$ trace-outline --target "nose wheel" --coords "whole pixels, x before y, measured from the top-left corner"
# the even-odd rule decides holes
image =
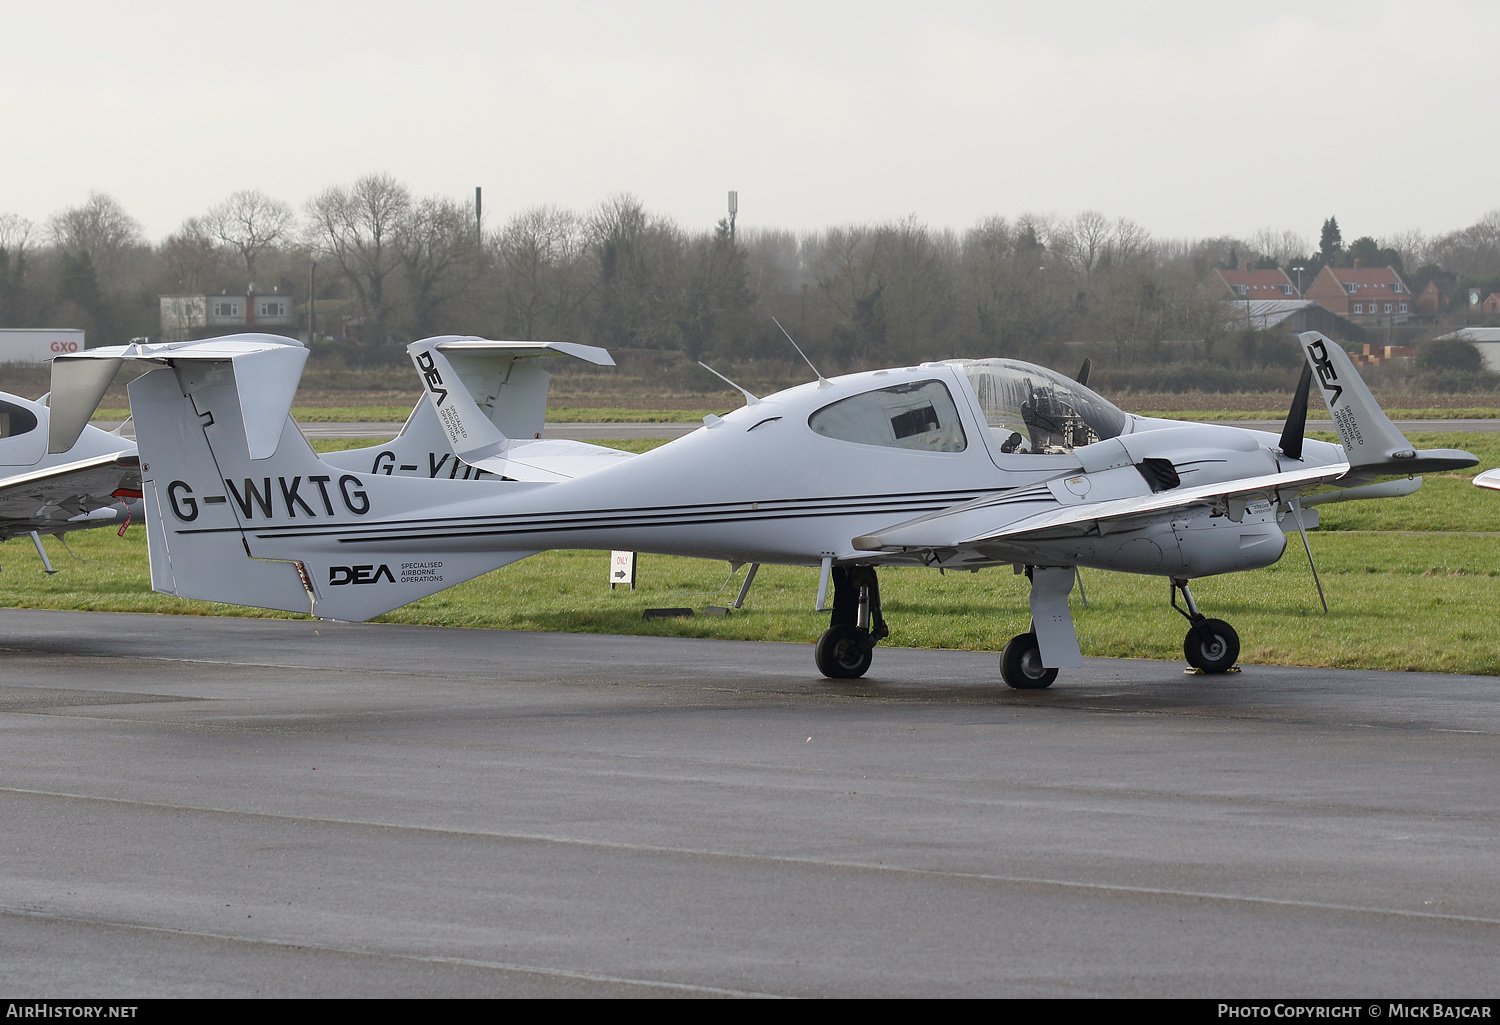
[[[1226,673],[1236,664],[1240,651],[1240,643],[1237,633],[1227,622],[1202,616],[1192,597],[1186,579],[1172,579],[1171,603],[1173,608],[1189,620],[1190,627],[1184,639],[1183,650],[1188,664],[1206,674]],[[1183,595],[1187,609],[1178,606],[1176,596],[1179,589]]]

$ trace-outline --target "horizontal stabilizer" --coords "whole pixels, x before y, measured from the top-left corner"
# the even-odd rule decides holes
[[[423,382],[425,397],[452,451],[464,462],[482,471],[513,480],[547,482],[576,478],[629,457],[628,453],[573,441],[541,440],[550,375],[535,361],[535,357],[567,355],[599,365],[614,365],[606,349],[574,343],[495,341],[461,336],[441,336],[412,343],[407,350]]]
[[[71,448],[121,367],[128,367],[142,372],[176,365],[180,384],[184,394],[219,383],[215,365],[233,366],[231,377],[239,391],[239,410],[252,459],[262,459],[274,454],[309,352],[295,339],[265,334],[243,334],[183,343],[135,343],[94,349],[57,357],[53,360],[51,402],[54,412],[49,427],[49,451],[60,452]]]
[[[1401,497],[1415,493],[1422,487],[1423,477],[1413,477],[1380,482],[1358,487],[1344,488],[1302,497],[1300,503],[1302,507],[1309,508],[1324,504],[1361,500]]]

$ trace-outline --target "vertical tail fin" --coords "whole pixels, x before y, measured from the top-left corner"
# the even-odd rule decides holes
[[[153,588],[180,596],[301,612],[332,619],[365,620],[529,555],[535,551],[494,551],[495,542],[457,540],[451,524],[493,515],[497,489],[523,489],[539,485],[497,482],[486,488],[461,480],[431,480],[358,472],[323,462],[311,449],[282,404],[257,399],[294,392],[301,368],[282,357],[256,358],[270,349],[247,345],[227,359],[221,341],[151,348],[147,373],[129,385],[141,460]]]
[[[1469,467],[1477,464],[1477,457],[1459,450],[1439,449],[1417,451],[1380,408],[1343,348],[1319,332],[1303,332],[1298,337],[1314,378],[1321,391],[1349,460],[1351,472],[1369,474],[1413,474]]]

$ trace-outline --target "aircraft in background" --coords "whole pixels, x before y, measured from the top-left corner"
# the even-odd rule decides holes
[[[47,573],[53,571],[39,537],[43,534],[59,535],[72,530],[127,524],[140,516],[140,475],[135,443],[116,435],[82,423],[74,433],[74,441],[61,452],[49,453],[50,410],[47,405],[0,391],[0,541],[30,534]]]
[[[1500,467],[1482,472],[1475,477],[1473,481],[1475,486],[1496,490],[1500,490]]]
[[[881,614],[877,571],[893,564],[959,570],[1011,565],[1029,577],[1031,626],[1004,647],[1001,675],[1014,688],[1041,688],[1082,660],[1068,602],[1079,566],[1160,576],[1170,581],[1169,603],[1189,621],[1183,649],[1190,664],[1210,674],[1232,668],[1240,648],[1232,626],[1202,614],[1189,588],[1194,578],[1269,566],[1283,555],[1287,531],[1315,526],[1318,503],[1409,494],[1421,485],[1418,473],[1473,466],[1475,456],[1451,449],[1416,451],[1378,407],[1340,346],[1313,331],[1299,336],[1307,363],[1283,434],[1129,415],[1075,380],[1016,359],[953,360],[823,379],[760,398],[743,389],[745,405],[658,449],[636,456],[582,443],[541,439],[548,377],[538,357],[570,356],[612,366],[606,351],[582,345],[442,336],[407,347],[426,394],[401,435],[388,446],[317,456],[288,414],[308,352],[293,340],[261,335],[98,349],[54,360],[53,385],[53,449],[68,447],[121,366],[144,372],[129,386],[142,465],[153,588],[163,593],[361,621],[546,549],[630,550],[731,561],[821,566],[818,608],[833,589],[830,626],[815,645],[815,664],[828,677],[859,677],[887,630]],[[1342,445],[1303,438],[1312,382],[1329,405]]]

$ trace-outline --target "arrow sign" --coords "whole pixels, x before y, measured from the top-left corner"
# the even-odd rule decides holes
[[[609,582],[611,590],[618,584],[622,585],[628,583],[633,591],[635,587],[635,581],[637,554],[632,551],[611,551]]]

